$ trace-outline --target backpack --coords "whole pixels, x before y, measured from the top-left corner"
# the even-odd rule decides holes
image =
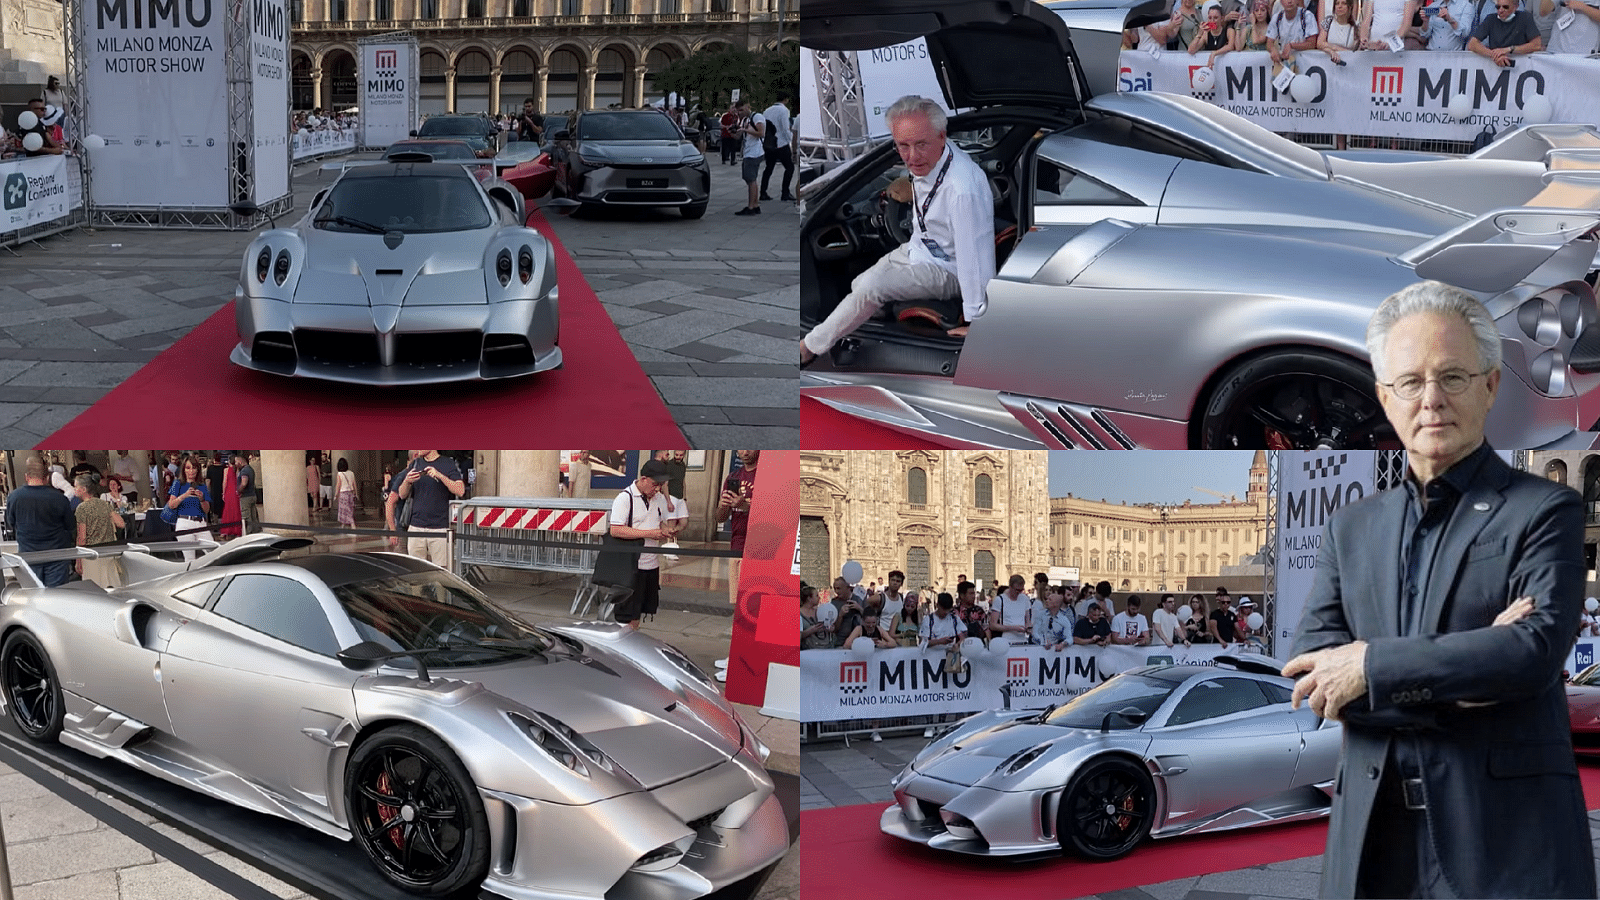
[[[1483,149],[1491,144],[1496,138],[1496,133],[1492,126],[1486,125],[1482,131],[1476,136],[1472,143],[1471,148],[1472,152],[1476,152]]]
[[[768,154],[776,151],[778,147],[778,142],[776,132],[772,122],[763,117],[764,122],[763,147]]]

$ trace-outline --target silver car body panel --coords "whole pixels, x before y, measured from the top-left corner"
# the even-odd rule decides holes
[[[390,235],[326,230],[312,226],[326,195],[292,227],[261,232],[246,249],[235,294],[235,309],[240,340],[230,355],[233,363],[260,371],[359,384],[416,384],[515,377],[560,367],[559,296],[553,247],[536,229],[524,226],[521,193],[496,178],[481,183],[468,177],[488,224],[474,229],[407,234],[393,247]],[[271,271],[263,283],[256,275],[257,258],[264,248],[275,259],[287,251],[290,269],[281,285]],[[502,286],[496,272],[497,259],[503,251],[512,257],[514,269],[508,283]],[[514,263],[525,246],[533,263],[529,280],[523,283]],[[417,215],[448,216],[448,210],[418,210]],[[373,167],[361,165],[343,173],[341,179]],[[488,165],[488,160],[454,166]]]
[[[0,594],[0,634],[25,628],[38,639],[55,667],[67,703],[61,742],[246,808],[288,819],[341,839],[351,838],[344,798],[345,767],[354,744],[376,728],[403,722],[422,726],[444,741],[461,759],[484,801],[490,832],[490,871],[484,887],[513,900],[604,897],[688,900],[717,890],[778,860],[788,849],[788,823],[763,764],[766,751],[711,682],[680,664],[678,650],[617,626],[586,623],[547,629],[560,636],[547,660],[536,657],[467,668],[430,667],[433,680],[422,684],[413,669],[386,665],[365,672],[255,631],[202,607],[227,579],[244,574],[289,578],[313,592],[341,647],[362,640],[332,591],[308,568],[272,560],[270,535],[252,535],[190,563],[159,561],[137,551],[103,551],[122,558],[129,573],[153,576],[112,591],[86,581],[45,589],[22,571]],[[555,716],[601,748],[623,771],[580,776],[539,751],[517,722],[517,716]],[[670,843],[686,852],[677,862],[634,868],[634,861]],[[8,554],[0,565],[18,571],[21,558]]]
[[[1138,765],[1152,777],[1156,808],[1150,835],[1159,838],[1315,818],[1328,815],[1342,737],[1338,723],[1323,723],[1307,708],[1295,711],[1285,702],[1178,725],[1168,724],[1174,711],[1196,684],[1221,678],[1266,681],[1288,690],[1290,679],[1217,667],[1195,668],[1142,725],[1102,733],[1097,729],[1061,727],[1039,722],[1037,712],[993,711],[973,716],[927,746],[892,782],[897,802],[883,811],[879,825],[885,833],[941,850],[972,855],[1007,856],[1058,852],[1061,844],[1055,832],[1057,813],[1075,773],[1092,761],[1115,755]],[[1038,748],[1043,752],[1014,776],[998,772],[1002,763],[1017,753]],[[973,827],[950,827],[951,816],[967,820]],[[1239,770],[1251,773],[1247,779],[1228,777]]]

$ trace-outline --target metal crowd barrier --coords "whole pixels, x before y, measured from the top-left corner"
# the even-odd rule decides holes
[[[606,531],[612,500],[603,499],[483,497],[450,502],[449,549],[453,572],[463,576],[465,566],[482,565],[584,576],[576,592],[570,613],[580,617],[610,618],[612,606],[625,597],[630,591],[591,584],[589,578]],[[553,547],[480,540],[484,538],[505,539],[517,538],[585,543],[587,548]]]

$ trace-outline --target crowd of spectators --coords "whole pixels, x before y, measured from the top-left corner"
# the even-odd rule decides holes
[[[359,113],[351,111],[333,112],[317,107],[311,110],[294,112],[291,116],[291,133],[298,133],[304,131],[342,131],[356,129],[359,125]]]
[[[1560,54],[1589,55],[1600,52],[1600,0],[1305,0],[1208,0],[1197,8],[1194,0],[1180,0],[1168,20],[1132,29],[1124,33],[1124,48],[1157,52],[1185,50],[1192,55],[1208,53],[1208,64],[1214,64],[1221,54],[1246,50],[1267,50],[1275,63],[1293,67],[1297,52],[1313,49],[1323,50],[1338,64],[1342,52],[1361,49],[1377,51],[1470,50],[1506,66],[1510,57],[1543,51]]]
[[[1240,645],[1260,642],[1260,633],[1249,621],[1258,610],[1250,597],[1241,597],[1236,611],[1227,588],[1218,587],[1209,607],[1205,595],[1194,593],[1184,602],[1174,593],[1164,593],[1152,606],[1139,594],[1126,595],[1119,607],[1110,584],[1052,585],[1044,573],[1036,574],[1031,594],[1024,575],[1011,575],[1005,587],[981,596],[977,585],[961,575],[955,595],[926,586],[919,590],[906,590],[904,572],[890,571],[883,584],[853,585],[842,576],[833,579],[831,596],[823,599],[815,586],[802,585],[801,649],[866,649],[857,639],[870,638],[873,650],[906,647],[938,648],[967,637],[1017,644],[1034,644],[1061,651],[1070,646],[1191,646],[1197,644]]]

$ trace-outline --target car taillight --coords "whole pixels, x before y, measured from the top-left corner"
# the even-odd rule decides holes
[[[266,281],[271,264],[271,252],[270,247],[264,247],[261,251],[257,259],[256,272],[258,282],[263,283]]]
[[[274,268],[274,279],[277,285],[283,285],[288,277],[290,270],[290,257],[287,250],[280,250],[277,256]]]
[[[524,244],[519,250],[517,260],[519,277],[522,284],[530,283],[533,271],[533,256],[531,248]]]
[[[512,272],[512,261],[510,253],[508,249],[502,249],[497,256],[496,265],[497,276],[502,286],[506,286],[509,284]]]

